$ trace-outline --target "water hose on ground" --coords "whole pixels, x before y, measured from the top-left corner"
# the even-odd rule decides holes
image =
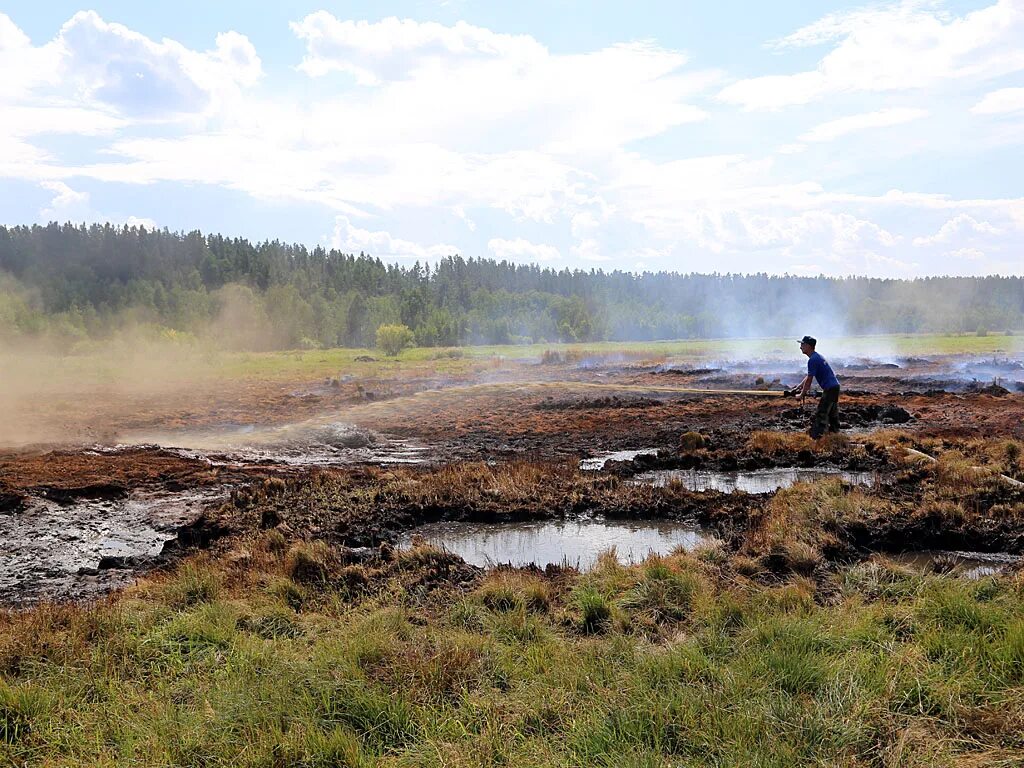
[[[907,455],[926,460],[932,463],[937,463],[938,459],[923,452],[912,448],[904,447],[903,449]],[[1020,488],[1024,488],[1024,482],[1015,479],[1007,475],[1001,473],[997,476],[1012,487]],[[984,467],[976,466],[971,468],[977,471],[985,471]]]

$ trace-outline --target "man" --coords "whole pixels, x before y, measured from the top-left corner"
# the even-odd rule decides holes
[[[838,404],[840,389],[838,380],[831,367],[824,357],[815,351],[817,339],[805,335],[800,341],[800,350],[808,357],[807,374],[796,390],[801,398],[806,397],[813,379],[817,381],[823,392],[812,421],[810,436],[815,439],[820,439],[826,432],[836,432],[840,431]]]

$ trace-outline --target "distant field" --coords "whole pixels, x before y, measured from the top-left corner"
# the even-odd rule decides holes
[[[405,349],[397,358],[388,358],[375,349],[343,348],[252,353],[219,351],[172,344],[118,348],[83,355],[57,356],[31,353],[7,353],[4,367],[14,382],[22,381],[34,391],[65,388],[67,383],[113,385],[145,382],[149,387],[172,386],[183,381],[296,380],[345,375],[388,378],[416,372],[456,375],[513,361],[539,360],[547,351],[575,359],[597,356],[644,358],[718,359],[724,357],[792,357],[798,362],[801,356],[795,338],[765,338],[761,339],[731,339],[480,346]],[[1020,355],[1024,352],[1024,336],[988,335],[886,335],[820,339],[819,348],[827,357],[860,356],[879,358],[935,354]]]
[[[386,358],[376,350],[343,348],[324,350],[260,353],[232,353],[221,356],[219,366],[222,373],[245,376],[251,375],[277,377],[336,374],[342,369],[356,374],[399,369],[409,364],[430,363],[436,370],[450,372],[476,367],[485,359],[521,360],[540,359],[545,352],[556,352],[578,358],[616,355],[707,359],[728,356],[800,356],[797,340],[786,338],[759,339],[676,340],[645,342],[603,342],[593,343],[471,346],[450,349],[436,348],[416,348],[404,350],[398,358]],[[819,340],[819,349],[826,355],[883,357],[940,354],[1016,355],[1024,351],[1024,336],[987,335],[878,335]],[[356,362],[359,356],[373,357],[376,362]]]

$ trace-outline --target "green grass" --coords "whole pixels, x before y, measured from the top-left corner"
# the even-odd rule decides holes
[[[717,577],[717,564],[678,554],[625,569],[605,559],[594,572],[553,581],[529,572],[497,573],[465,592],[407,590],[402,579],[388,581],[358,604],[326,584],[300,586],[307,596],[297,611],[280,589],[288,566],[283,558],[258,558],[251,571],[225,573],[209,562],[188,566],[168,581],[94,607],[44,607],[2,620],[0,637],[0,764],[82,766],[522,766],[603,765],[607,766],[1010,765],[1024,747],[1024,587],[1007,577],[978,583],[908,573],[877,562],[855,567],[817,585],[802,578],[773,586]]]

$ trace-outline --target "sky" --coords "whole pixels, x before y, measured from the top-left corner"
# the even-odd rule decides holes
[[[93,4],[7,0],[0,8],[0,224],[107,222],[335,247],[407,266],[455,254],[575,269],[901,277],[1024,273],[1024,0],[852,4],[828,2],[674,2],[415,0],[405,2],[101,1]]]

